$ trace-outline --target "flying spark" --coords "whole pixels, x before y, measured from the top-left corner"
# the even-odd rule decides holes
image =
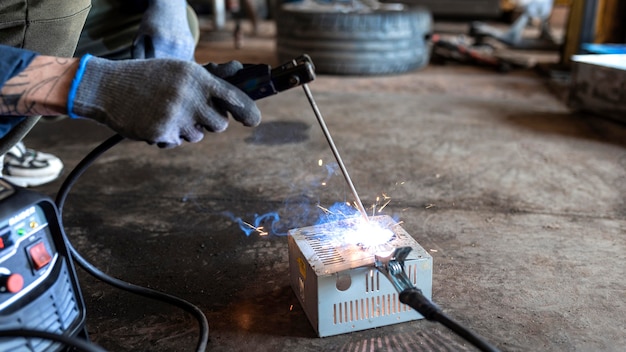
[[[391,199],[389,199],[378,209],[378,213],[382,212],[382,211],[391,201]]]
[[[322,210],[325,214],[330,214],[332,213],[329,209],[325,208],[318,204],[317,207]]]
[[[266,236],[270,233],[266,232],[263,226],[260,226],[256,227],[249,223],[242,220],[241,223],[247,226],[254,231],[255,231],[261,236]]]

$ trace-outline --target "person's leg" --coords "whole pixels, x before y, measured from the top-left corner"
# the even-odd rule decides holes
[[[78,57],[88,54],[100,57],[104,57],[114,59],[123,59],[130,58],[130,50],[133,40],[138,29],[142,18],[141,11],[132,7],[126,6],[120,0],[92,0],[92,8],[87,19],[83,30],[80,36],[75,54]]]
[[[31,50],[47,55],[72,57],[90,7],[90,0],[31,0],[27,2],[20,0],[1,0],[0,5],[0,43]],[[37,121],[37,117],[20,118],[16,117],[0,117],[0,153],[4,158],[2,173],[6,179],[20,186],[36,186],[56,179],[61,173],[63,166],[61,160],[52,155],[38,152],[25,148],[20,142]]]

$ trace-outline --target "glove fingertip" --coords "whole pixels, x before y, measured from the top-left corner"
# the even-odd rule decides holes
[[[259,125],[262,118],[261,113],[256,104],[251,105],[253,106],[248,106],[242,109],[232,109],[231,113],[234,119],[238,121],[247,127],[255,127]]]
[[[219,133],[225,131],[228,127],[229,123],[228,116],[226,112],[220,111],[222,109],[212,109],[207,106],[206,110],[202,111],[197,119],[199,125],[203,126],[207,131],[212,132]]]

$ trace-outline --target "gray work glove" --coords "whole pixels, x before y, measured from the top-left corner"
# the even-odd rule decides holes
[[[228,113],[245,126],[255,126],[260,123],[261,115],[254,101],[242,91],[196,63],[187,61],[167,59],[131,60],[108,60],[87,55],[82,58],[68,97],[68,114],[72,117],[83,117],[92,119],[104,124],[126,138],[145,141],[163,148],[170,148],[180,145],[182,141],[197,142],[203,138],[203,129],[213,132],[222,132],[228,127]],[[222,65],[210,65],[213,72],[221,73],[226,77],[242,65],[236,61]]]
[[[147,10],[143,13],[141,22],[133,47],[133,58],[139,59],[150,58],[170,58],[186,60],[192,60],[194,56],[196,42],[191,32],[187,14],[187,0],[149,0]]]

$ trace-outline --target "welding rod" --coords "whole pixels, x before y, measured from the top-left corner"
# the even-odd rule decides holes
[[[365,220],[369,221],[366,211],[364,207],[353,183],[344,164],[333,140],[322,116],[308,86],[305,82],[302,86],[322,130],[326,138],[334,156],[350,189],[354,197],[357,208]]]

